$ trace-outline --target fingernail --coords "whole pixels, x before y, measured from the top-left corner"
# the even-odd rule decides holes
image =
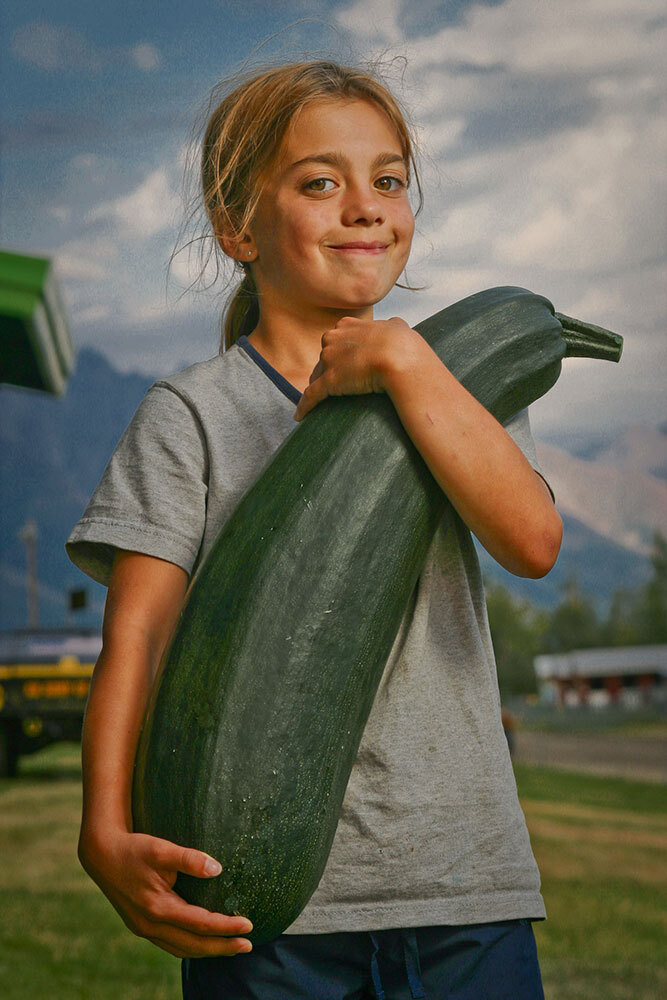
[[[240,953],[247,953],[251,951],[253,946],[252,947],[252,943],[248,942],[244,945],[244,946],[239,949]]]
[[[220,863],[212,858],[208,858],[205,864],[204,869],[206,874],[211,876],[218,875],[222,871],[222,867]]]
[[[240,928],[240,933],[249,933],[253,928],[253,924],[249,920],[245,920]]]

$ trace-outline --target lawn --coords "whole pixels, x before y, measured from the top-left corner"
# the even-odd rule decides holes
[[[542,889],[548,915],[548,921],[534,924],[547,1000],[650,1000],[667,995],[667,966],[664,943],[667,938],[667,798],[666,786],[517,765],[516,773],[520,796],[542,878]]]
[[[543,880],[543,892],[550,919],[535,926],[547,1000],[650,1000],[667,994],[667,963],[663,955],[667,926],[667,796],[664,786],[516,765],[519,790]],[[180,997],[180,962],[132,934],[76,862],[76,845],[80,800],[78,746],[65,743],[22,761],[18,780],[0,780],[0,906],[3,917],[0,932],[0,980],[6,1000],[48,996],[50,1000],[175,1000]]]

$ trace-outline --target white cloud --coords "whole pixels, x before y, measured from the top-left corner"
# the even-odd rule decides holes
[[[123,233],[142,238],[148,238],[162,231],[173,227],[176,212],[180,209],[180,200],[173,190],[166,170],[161,167],[152,172],[135,190],[130,193],[99,204],[88,213],[88,221],[109,220]]]
[[[174,310],[168,303],[164,297],[158,297],[150,299],[143,298],[134,302],[130,309],[125,310],[126,317],[131,317],[132,326],[150,326],[156,324],[160,321],[169,317],[173,314]]]
[[[398,24],[398,18],[401,7],[401,0],[358,0],[354,4],[337,12],[336,19],[339,24],[357,38],[372,38],[376,44],[394,44],[402,42],[403,36]]]
[[[88,153],[86,154],[78,154],[71,159],[70,164],[71,167],[76,170],[83,170],[91,172],[101,165],[101,157],[95,154]]]
[[[81,325],[98,323],[109,318],[111,314],[111,310],[108,304],[94,304],[73,312],[72,319],[75,324]]]
[[[466,121],[464,117],[445,118],[433,123],[429,129],[428,142],[430,150],[433,154],[442,153],[459,141],[465,129]]]
[[[79,282],[101,281],[108,280],[113,273],[113,268],[118,256],[118,249],[114,244],[101,237],[89,238],[82,237],[70,240],[59,247],[54,254],[58,271],[64,278]]]
[[[557,3],[537,2],[533,0],[508,0],[495,6],[476,4],[470,5],[462,22],[438,28],[438,23],[426,25],[428,32],[407,44],[412,69],[460,63],[481,68],[502,64],[518,72],[538,72],[542,75],[572,73],[585,75],[602,70],[611,74],[627,69],[633,70],[652,53],[654,66],[662,51],[666,26],[660,22],[665,9],[660,0],[650,0],[629,4],[624,0],[561,0]],[[371,40],[374,34],[371,19],[363,20],[363,2],[353,6],[355,29]],[[339,16],[339,24],[346,26],[348,11]],[[387,34],[383,40],[388,42],[396,41]],[[396,23],[395,11],[391,23]]]
[[[66,205],[50,205],[46,210],[50,216],[60,223],[64,224],[70,220],[72,215],[72,210],[70,206]]]
[[[36,21],[17,27],[12,39],[12,50],[15,57],[37,69],[49,72],[72,70],[98,72],[102,67],[104,60],[102,54],[77,30],[64,25],[52,24],[46,21]]]
[[[664,39],[664,28],[649,30],[648,21],[664,13],[663,5],[652,0],[639,0],[630,4],[623,0],[587,0],[586,4],[575,0],[561,0],[557,3],[535,3],[528,0],[511,0],[501,6],[489,8],[474,7],[469,25],[470,37],[474,37],[476,27],[497,39],[497,50],[516,70],[548,72],[578,71],[584,75],[600,70],[610,73],[626,69],[637,70],[637,60],[644,60],[648,51],[658,55],[662,50],[660,38]]]
[[[12,52],[18,60],[36,69],[46,72],[72,71],[95,74],[115,63],[129,62],[143,72],[152,72],[163,62],[157,46],[147,42],[128,47],[96,46],[81,32],[67,25],[51,23],[45,20],[38,20],[19,26],[12,35]]]
[[[143,71],[148,72],[155,70],[160,66],[162,60],[159,52],[155,46],[149,43],[145,43],[134,46],[130,50],[130,55],[136,66]]]
[[[424,214],[431,219],[431,239],[456,260],[475,254],[478,259],[509,268],[523,267],[528,271],[576,273],[576,280],[598,281],[602,272],[625,269],[664,250],[664,233],[659,205],[664,204],[664,183],[660,175],[659,150],[655,149],[657,123],[647,119],[613,116],[585,127],[570,129],[514,147],[501,147],[445,163],[448,178]]]

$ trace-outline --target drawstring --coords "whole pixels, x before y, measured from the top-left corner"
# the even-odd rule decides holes
[[[413,1000],[424,1000],[427,996],[421,980],[421,972],[416,935],[416,929],[401,930],[403,953],[408,982]],[[374,947],[374,951],[371,957],[371,972],[377,1000],[385,1000],[385,995],[380,976],[377,956],[380,949],[379,941],[373,933],[369,931]]]
[[[380,948],[379,943],[373,933],[369,931],[374,947],[374,951],[371,958],[371,972],[377,1000],[385,1000],[385,996],[380,977],[377,958],[377,954]]]
[[[406,969],[409,984],[413,1000],[419,1000],[419,998],[426,998],[426,994],[421,979],[421,972],[415,928],[402,931],[403,946]]]

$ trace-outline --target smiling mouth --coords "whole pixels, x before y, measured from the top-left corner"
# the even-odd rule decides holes
[[[367,242],[356,241],[347,243],[335,245],[329,245],[328,248],[339,252],[344,252],[368,254],[378,254],[388,249],[389,244],[382,242]]]

